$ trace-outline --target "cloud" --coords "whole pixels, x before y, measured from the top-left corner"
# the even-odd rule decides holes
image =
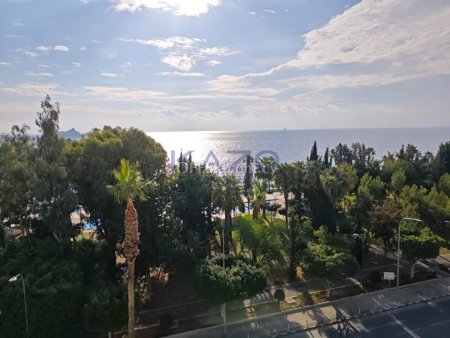
[[[101,97],[105,99],[114,100],[124,101],[126,102],[144,100],[152,100],[156,98],[164,97],[166,94],[162,92],[124,87],[118,87],[96,86],[87,86],[83,87],[86,91],[85,96],[92,96]]]
[[[35,48],[37,51],[42,52],[47,52],[49,50],[48,47],[43,46],[39,46]]]
[[[211,61],[207,61],[207,64],[211,66],[214,66],[219,65],[223,62],[216,60],[209,60]]]
[[[54,45],[53,50],[63,52],[68,52],[70,50],[69,47],[62,45],[56,45],[58,46],[55,46]]]
[[[0,67],[9,67],[13,66],[13,64],[9,62],[0,62]]]
[[[159,72],[161,73],[156,73],[156,75],[169,76],[173,76],[190,77],[204,77],[205,75],[204,73],[192,72]]]
[[[443,0],[437,0],[426,4],[420,0],[399,1],[395,0],[384,0],[374,1],[364,0],[330,20],[327,24],[304,35],[305,45],[298,53],[296,58],[264,72],[239,76],[230,76],[220,77],[211,83],[214,89],[231,90],[242,86],[269,87],[290,94],[310,90],[350,87],[359,87],[382,86],[435,75],[450,74],[450,63],[447,58],[450,53],[450,33],[447,22],[450,15],[450,2]]]
[[[179,70],[186,71],[188,71],[194,66],[195,62],[192,58],[186,55],[170,55],[161,59],[161,62]]]
[[[142,39],[133,39],[117,38],[121,41],[126,42],[132,42],[144,45],[152,46],[164,50],[173,48],[188,49],[192,48],[197,42],[201,41],[201,39],[177,36],[174,37],[170,37],[165,39],[150,39],[146,40]]]
[[[207,13],[210,8],[219,6],[222,2],[222,0],[115,0],[115,9],[118,11],[124,11],[135,12],[144,9],[157,10],[167,12],[175,15],[196,16]]]
[[[305,46],[298,54],[297,58],[290,65],[298,67],[319,66],[331,64],[354,63],[368,64],[382,60],[393,62],[400,62],[405,65],[423,69],[445,66],[449,69],[446,56],[450,50],[450,33],[448,29],[448,18],[450,14],[450,2],[443,0],[437,0],[430,3],[417,0],[412,0],[405,2],[393,0],[369,1],[365,0],[359,3],[333,19],[322,28],[311,31],[305,35]],[[423,64],[428,65],[432,67],[423,67]]]
[[[59,86],[56,84],[48,84],[40,83],[26,82],[12,86],[4,87],[0,87],[0,91],[11,93],[21,96],[28,97],[38,97],[42,98],[46,94],[56,95],[61,96],[77,96],[73,93],[59,90]]]
[[[78,62],[72,62],[72,66],[76,68],[81,68],[82,64]]]
[[[101,72],[100,75],[104,77],[114,78],[117,77],[117,74],[109,72]]]
[[[8,39],[19,39],[24,37],[22,35],[12,34],[5,34],[4,37]]]
[[[26,74],[26,76],[41,77],[53,77],[55,76],[51,73],[47,72],[37,72],[27,71]]]
[[[240,53],[238,51],[232,50],[226,47],[212,47],[210,48],[201,48],[198,52],[199,55],[203,57],[206,56],[228,56]]]
[[[206,43],[206,40],[198,38],[191,38],[179,36],[175,36],[163,39],[139,39],[119,38],[117,39],[123,42],[130,42],[153,47],[163,51],[162,55],[166,54],[161,60],[161,62],[179,70],[188,71],[195,65],[197,61],[207,59],[211,57],[224,57],[234,55],[240,52],[224,46],[220,47],[215,46],[211,47],[203,47],[202,45]],[[220,61],[214,60],[209,60],[209,65],[216,65],[220,63]]]
[[[249,14],[253,16],[257,15],[257,13],[253,11],[252,11],[247,14]]]
[[[277,12],[274,10],[269,9],[265,9],[264,12],[275,15]]]

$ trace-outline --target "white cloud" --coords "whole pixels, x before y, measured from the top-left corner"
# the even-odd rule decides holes
[[[201,48],[198,53],[202,56],[228,56],[240,53],[238,51],[232,50],[226,47],[211,47],[209,48]]]
[[[12,93],[16,94],[20,96],[33,97],[40,97],[42,98],[45,94],[49,94],[61,96],[75,96],[75,94],[68,92],[60,91],[57,84],[45,84],[41,83],[25,82],[27,83],[22,83],[15,86],[0,87],[0,91]]]
[[[81,68],[82,64],[78,62],[72,62],[72,66],[76,68]]]
[[[434,75],[450,74],[450,32],[447,21],[450,16],[450,3],[445,0],[439,0],[425,3],[420,0],[401,1],[397,0],[382,0],[376,1],[364,0],[336,17],[322,27],[305,34],[305,45],[299,52],[295,59],[262,73],[220,77],[210,83],[215,90],[231,90],[245,86],[250,86],[275,89],[281,92],[286,91],[290,92],[348,87],[381,86]]]
[[[253,11],[252,11],[247,14],[249,14],[253,16],[257,15],[257,13]]]
[[[169,55],[160,60],[162,61],[161,62],[179,70],[186,71],[188,71],[194,66],[195,62],[192,58],[186,55]]]
[[[161,59],[161,62],[180,70],[189,71],[195,64],[199,60],[207,59],[214,56],[217,57],[223,57],[237,54],[240,52],[227,47],[203,47],[201,46],[207,42],[204,39],[184,37],[180,36],[176,36],[163,39],[140,39],[118,38],[118,40],[125,42],[130,42],[154,47],[161,50],[166,51],[164,54],[170,53]],[[220,61],[214,60],[209,60],[207,64],[214,65],[220,64]]]
[[[47,72],[37,72],[27,71],[26,74],[26,76],[41,77],[53,77],[55,76],[51,73]]]
[[[450,69],[447,56],[450,51],[450,30],[448,30],[448,19],[450,15],[450,2],[443,0],[439,0],[425,3],[420,0],[413,0],[403,1],[393,0],[369,1],[365,0],[347,10],[343,14],[336,17],[323,27],[305,34],[305,46],[298,54],[297,59],[290,62],[288,66],[300,67],[319,66],[332,64],[353,63],[369,64],[378,61],[400,62],[404,65],[422,71],[440,68]]]
[[[22,35],[12,34],[5,34],[5,36],[4,34],[5,38],[10,39],[19,39],[24,37]]]
[[[117,77],[117,74],[109,72],[101,72],[100,75],[104,77],[108,77],[113,78]]]
[[[211,61],[207,61],[207,64],[211,66],[214,66],[219,65],[223,62],[216,60],[209,60]]]
[[[40,64],[37,66],[40,68],[44,68],[48,69],[52,67],[48,66],[50,65]]]
[[[15,21],[13,25],[16,27],[20,27],[21,28],[25,26],[23,23],[24,22],[19,21]]]
[[[0,90],[17,94],[23,96],[42,96],[51,91],[57,88],[57,84],[48,84],[28,83],[22,83],[14,87],[2,88],[0,88]]]
[[[63,52],[68,52],[70,50],[69,47],[62,45],[56,45],[58,46],[55,46],[54,45],[53,50]]]
[[[277,12],[274,10],[269,9],[265,9],[264,12],[275,15]]]
[[[204,73],[192,72],[163,72],[159,73],[156,73],[156,75],[169,76],[173,76],[190,77],[204,77],[205,75]]]
[[[178,36],[171,37],[164,39],[150,39],[146,40],[142,39],[133,39],[117,38],[121,41],[126,42],[132,42],[136,43],[155,47],[163,50],[175,48],[185,49],[189,49],[193,47],[197,43],[202,40],[195,38],[190,38]]]
[[[222,0],[115,0],[115,9],[118,11],[127,11],[134,12],[143,9],[159,10],[171,13],[175,15],[198,16],[208,12],[210,8],[218,6],[222,3]]]
[[[39,46],[35,48],[37,51],[42,52],[47,52],[49,50],[48,47],[44,46]]]
[[[103,42],[103,41],[95,39],[92,39],[90,42],[94,44],[102,44]]]
[[[0,62],[0,67],[9,67],[13,66],[13,64],[9,62]]]
[[[165,96],[165,93],[156,91],[139,89],[122,87],[91,86],[82,87],[87,91],[84,96],[94,96],[101,97],[105,99],[114,100],[127,101],[125,102],[144,100],[151,100],[155,98]]]

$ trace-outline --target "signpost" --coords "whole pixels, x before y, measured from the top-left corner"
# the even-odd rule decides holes
[[[395,278],[396,277],[394,272],[384,272],[383,278],[384,280],[388,280],[389,285],[388,283],[388,285],[390,289],[390,284],[391,280],[394,280]]]

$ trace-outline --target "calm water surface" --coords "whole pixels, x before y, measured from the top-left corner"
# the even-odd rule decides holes
[[[339,143],[346,143],[349,147],[352,143],[359,142],[375,148],[376,157],[380,158],[388,152],[398,151],[403,144],[411,143],[418,147],[421,152],[432,151],[435,155],[440,143],[450,141],[450,126],[441,128],[374,129],[304,130],[251,131],[243,132],[153,132],[147,133],[151,136],[165,148],[171,161],[175,164],[181,150],[185,153],[192,152],[192,157],[196,164],[201,164],[205,163],[211,167],[221,166],[225,170],[237,162],[241,163],[244,153],[250,152],[252,156],[257,158],[268,155],[272,155],[278,158],[280,162],[292,162],[298,160],[305,160],[309,154],[314,141],[317,141],[319,154],[323,155],[327,147],[333,148]]]

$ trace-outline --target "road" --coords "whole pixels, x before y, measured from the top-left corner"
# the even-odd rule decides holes
[[[308,332],[297,333],[285,336],[289,338],[346,337],[400,337],[443,338],[450,337],[450,297],[446,297],[441,299],[381,313],[343,322],[338,325],[331,325],[312,330]]]

